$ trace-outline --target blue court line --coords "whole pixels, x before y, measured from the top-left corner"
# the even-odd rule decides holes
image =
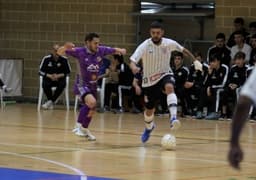
[[[16,169],[8,168],[2,168],[1,166],[0,171],[0,179],[3,180],[114,180],[114,179],[99,177],[88,176],[86,177],[82,177],[78,175],[63,174],[57,173],[47,172],[31,170]]]

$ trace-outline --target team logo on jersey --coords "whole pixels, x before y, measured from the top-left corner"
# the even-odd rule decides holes
[[[182,72],[180,72],[179,71],[178,76],[182,76]]]
[[[233,76],[234,78],[238,78],[238,75],[236,71]]]
[[[86,63],[88,61],[90,60],[87,58],[85,58]]]
[[[52,67],[53,66],[51,61],[50,63],[49,61],[48,66],[48,67]]]
[[[153,46],[151,45],[149,45],[149,49],[148,47],[149,51],[149,53],[153,53]]]
[[[61,63],[57,63],[57,67],[60,67],[61,65]]]
[[[102,60],[102,59],[99,55],[97,58],[97,62],[101,62]]]
[[[145,84],[148,83],[148,78],[143,78],[143,81]]]
[[[92,72],[98,72],[99,70],[99,65],[95,64],[97,65],[92,64],[87,67],[87,71]]]

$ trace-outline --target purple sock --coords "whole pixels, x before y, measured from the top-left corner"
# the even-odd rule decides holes
[[[89,114],[90,109],[87,105],[83,105],[80,109],[79,115],[78,118],[78,122],[83,126],[81,127],[88,128],[89,125],[91,121],[91,117],[88,117],[88,112]]]

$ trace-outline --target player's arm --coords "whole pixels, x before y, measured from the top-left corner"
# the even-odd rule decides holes
[[[184,48],[182,52],[183,52],[184,55],[191,58],[195,66],[195,69],[198,70],[202,71],[202,63],[195,58],[194,56],[188,49]]]
[[[135,74],[140,72],[140,68],[136,65],[140,62],[139,61],[143,60],[142,59],[142,57],[144,53],[146,50],[146,45],[147,41],[145,41],[141,44],[140,44],[130,58],[130,63],[129,65],[131,70],[134,75],[135,75]]]
[[[65,56],[66,55],[66,51],[69,50],[74,51],[75,49],[75,45],[71,42],[67,42],[57,50],[57,54],[61,56]]]
[[[241,95],[237,103],[233,117],[232,121],[231,130],[230,149],[228,157],[229,162],[231,166],[237,169],[240,169],[240,163],[243,159],[243,153],[240,147],[239,138],[241,134],[242,129],[244,126],[247,119],[250,108],[252,104],[252,100],[246,96],[242,95]]]
[[[131,60],[129,65],[131,70],[133,74],[136,74],[140,72],[140,69],[135,62],[132,61]]]
[[[124,48],[114,48],[115,50],[114,54],[125,55],[126,53],[126,49]]]

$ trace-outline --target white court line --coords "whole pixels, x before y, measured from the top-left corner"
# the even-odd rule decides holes
[[[71,148],[52,146],[47,146],[24,144],[20,144],[4,143],[0,143],[0,145],[14,146],[19,147],[17,146],[24,147],[36,148],[49,149],[67,150],[74,151],[82,151],[91,152],[91,150],[84,149],[80,148]],[[171,157],[167,155],[163,155],[159,156],[155,155],[148,155],[148,153],[146,157],[156,158],[163,157],[167,159],[173,160],[177,159],[176,160],[194,161],[198,161],[208,163],[212,163],[217,164],[215,163],[227,164],[228,166],[228,161],[226,160],[213,160],[198,158],[187,158],[175,157]],[[114,154],[122,156],[139,157],[142,155],[140,153],[134,154],[127,152],[127,154],[126,154],[123,152],[118,152],[116,151],[103,149],[97,150],[94,149],[93,153],[101,153]],[[252,162],[243,162],[243,164],[250,165],[256,165]],[[145,148],[141,146],[137,148]],[[149,146],[148,148],[150,148]],[[147,149],[146,147],[145,149]],[[1,150],[0,152],[1,154]],[[83,180],[85,180],[84,178]],[[175,151],[174,152],[175,154]]]
[[[81,179],[79,180],[87,180],[87,176],[80,170],[69,165],[59,162],[43,158],[33,156],[29,155],[25,155],[16,153],[1,151],[0,150],[0,154],[4,154],[16,156],[26,158],[33,159],[41,161],[43,161],[53,164],[63,167],[75,172],[76,174],[80,176]]]
[[[90,150],[79,148],[68,148],[64,147],[48,146],[35,145],[23,144],[18,144],[4,143],[0,143],[0,145],[14,146],[18,147],[17,146],[35,148],[52,149],[64,150],[77,151],[92,151]],[[227,161],[217,160],[202,159],[192,158],[186,158],[172,157],[165,155],[161,155],[161,159],[163,157],[167,159],[173,160],[174,159],[183,160],[194,161],[198,161],[212,163],[218,163],[227,164]],[[129,153],[125,154],[124,152],[120,152],[109,150],[104,149],[102,150],[96,150],[94,149],[93,153],[104,153],[122,155],[122,156],[125,155],[135,157],[140,157],[140,154],[133,154]],[[158,158],[160,157],[156,155],[147,155],[147,157]],[[139,148],[141,148],[140,146]],[[175,154],[175,151],[174,152]]]

